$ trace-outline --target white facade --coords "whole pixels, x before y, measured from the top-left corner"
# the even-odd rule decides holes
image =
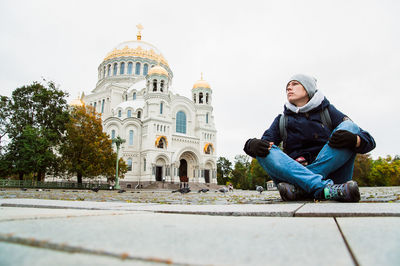
[[[192,89],[192,99],[172,93],[171,87],[173,74],[166,61],[156,47],[141,40],[140,33],[137,40],[122,43],[109,53],[98,68],[98,81],[94,90],[82,99],[85,103],[95,107],[97,112],[102,113],[103,129],[111,137],[119,136],[127,141],[121,147],[119,155],[127,162],[129,170],[122,181],[132,187],[138,183],[155,181],[178,182],[188,176],[189,182],[210,183],[217,183],[216,176],[216,130],[214,122],[212,102],[212,91],[209,84],[202,79],[196,82]]]

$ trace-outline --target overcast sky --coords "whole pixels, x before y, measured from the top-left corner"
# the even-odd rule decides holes
[[[162,52],[174,74],[172,91],[191,98],[191,88],[202,72],[213,89],[213,102],[217,133],[217,153],[232,160],[235,155],[241,154],[245,140],[251,137],[259,137],[283,109],[286,83],[293,74],[303,73],[315,76],[318,81],[318,87],[335,106],[373,136],[378,146],[372,153],[372,157],[400,154],[400,118],[399,114],[400,84],[400,1],[375,0],[293,1],[215,1],[146,1],[142,0],[118,1],[16,1],[0,0],[0,94],[9,96],[14,89],[45,77],[56,82],[64,90],[70,93],[70,100],[83,91],[87,94],[94,89],[97,81],[97,68],[108,52],[123,41],[136,39],[136,24],[141,23],[144,27],[142,40],[152,43]]]

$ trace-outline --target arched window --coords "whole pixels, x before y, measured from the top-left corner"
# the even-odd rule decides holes
[[[141,65],[138,61],[136,64],[135,71],[135,75],[140,75],[140,69]]]
[[[206,93],[206,104],[208,104],[208,101],[209,95],[210,94]]]
[[[157,81],[155,78],[153,81],[153,91],[157,91]]]
[[[127,117],[130,118],[131,116],[131,110],[128,110],[127,113]]]
[[[103,73],[103,78],[105,78],[106,72],[106,66],[104,66]]]
[[[122,111],[120,110],[118,110],[118,117],[121,117],[122,115]]]
[[[129,100],[128,99],[128,95],[126,94],[124,98],[125,98],[125,101]]]
[[[107,76],[110,76],[111,74],[111,65],[108,65]]]
[[[210,114],[206,113],[206,121],[207,125],[209,121],[209,115]]]
[[[111,139],[114,139],[115,137],[115,130],[112,130],[111,133]]]
[[[160,91],[163,92],[164,86],[164,80],[161,80],[160,85]]]
[[[132,159],[128,159],[127,164],[128,165],[127,169],[128,171],[132,171]]]
[[[181,133],[186,134],[186,114],[182,111],[178,111],[176,117],[176,131],[177,133]]]
[[[105,113],[104,112],[105,98],[104,100],[103,98],[101,108],[101,113]]]
[[[114,76],[117,75],[117,70],[118,64],[116,63],[114,63],[113,70],[113,74]]]
[[[96,106],[97,108],[97,102],[94,102],[94,110],[97,111]]]
[[[146,171],[146,158],[144,158],[143,165],[144,166],[143,171]]]
[[[133,130],[129,130],[129,145],[133,145],[133,137],[134,133]]]
[[[133,100],[136,100],[136,93],[133,93]]]
[[[194,93],[193,98],[194,103],[196,103],[196,93],[195,95]]]
[[[161,102],[160,105],[160,114],[163,114],[163,102]]]
[[[134,63],[130,62],[128,64],[128,70],[127,74],[132,74],[133,64]]]
[[[202,104],[203,102],[203,94],[201,91],[199,94],[199,104]]]
[[[148,64],[144,64],[143,71],[143,75],[147,75],[148,73]]]
[[[141,111],[138,111],[137,115],[137,119],[138,117],[140,120],[141,116]]]
[[[125,67],[125,63],[123,61],[120,65],[120,74],[124,74]]]

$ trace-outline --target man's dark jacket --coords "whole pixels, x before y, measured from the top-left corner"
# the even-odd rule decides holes
[[[287,138],[284,152],[294,159],[301,157],[304,157],[308,163],[312,163],[322,148],[327,142],[332,132],[333,131],[322,124],[320,112],[325,108],[329,108],[328,109],[332,123],[332,129],[336,128],[339,124],[347,119],[347,116],[338,111],[325,97],[321,104],[307,113],[295,113],[285,107],[284,112],[288,119],[287,122]],[[278,115],[273,122],[269,129],[264,132],[262,139],[277,145],[281,143],[282,139],[280,135],[279,125],[280,115]],[[354,150],[358,153],[366,153],[374,149],[376,145],[374,140],[370,134],[360,128],[361,132],[359,135],[361,139],[361,143],[360,147]]]

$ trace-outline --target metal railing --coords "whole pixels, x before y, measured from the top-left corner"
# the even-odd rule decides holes
[[[109,189],[109,185],[104,183],[93,183],[87,182],[79,184],[75,182],[44,182],[32,180],[16,180],[0,179],[0,187],[5,188],[34,188],[57,189],[91,189],[95,188],[104,189]]]

